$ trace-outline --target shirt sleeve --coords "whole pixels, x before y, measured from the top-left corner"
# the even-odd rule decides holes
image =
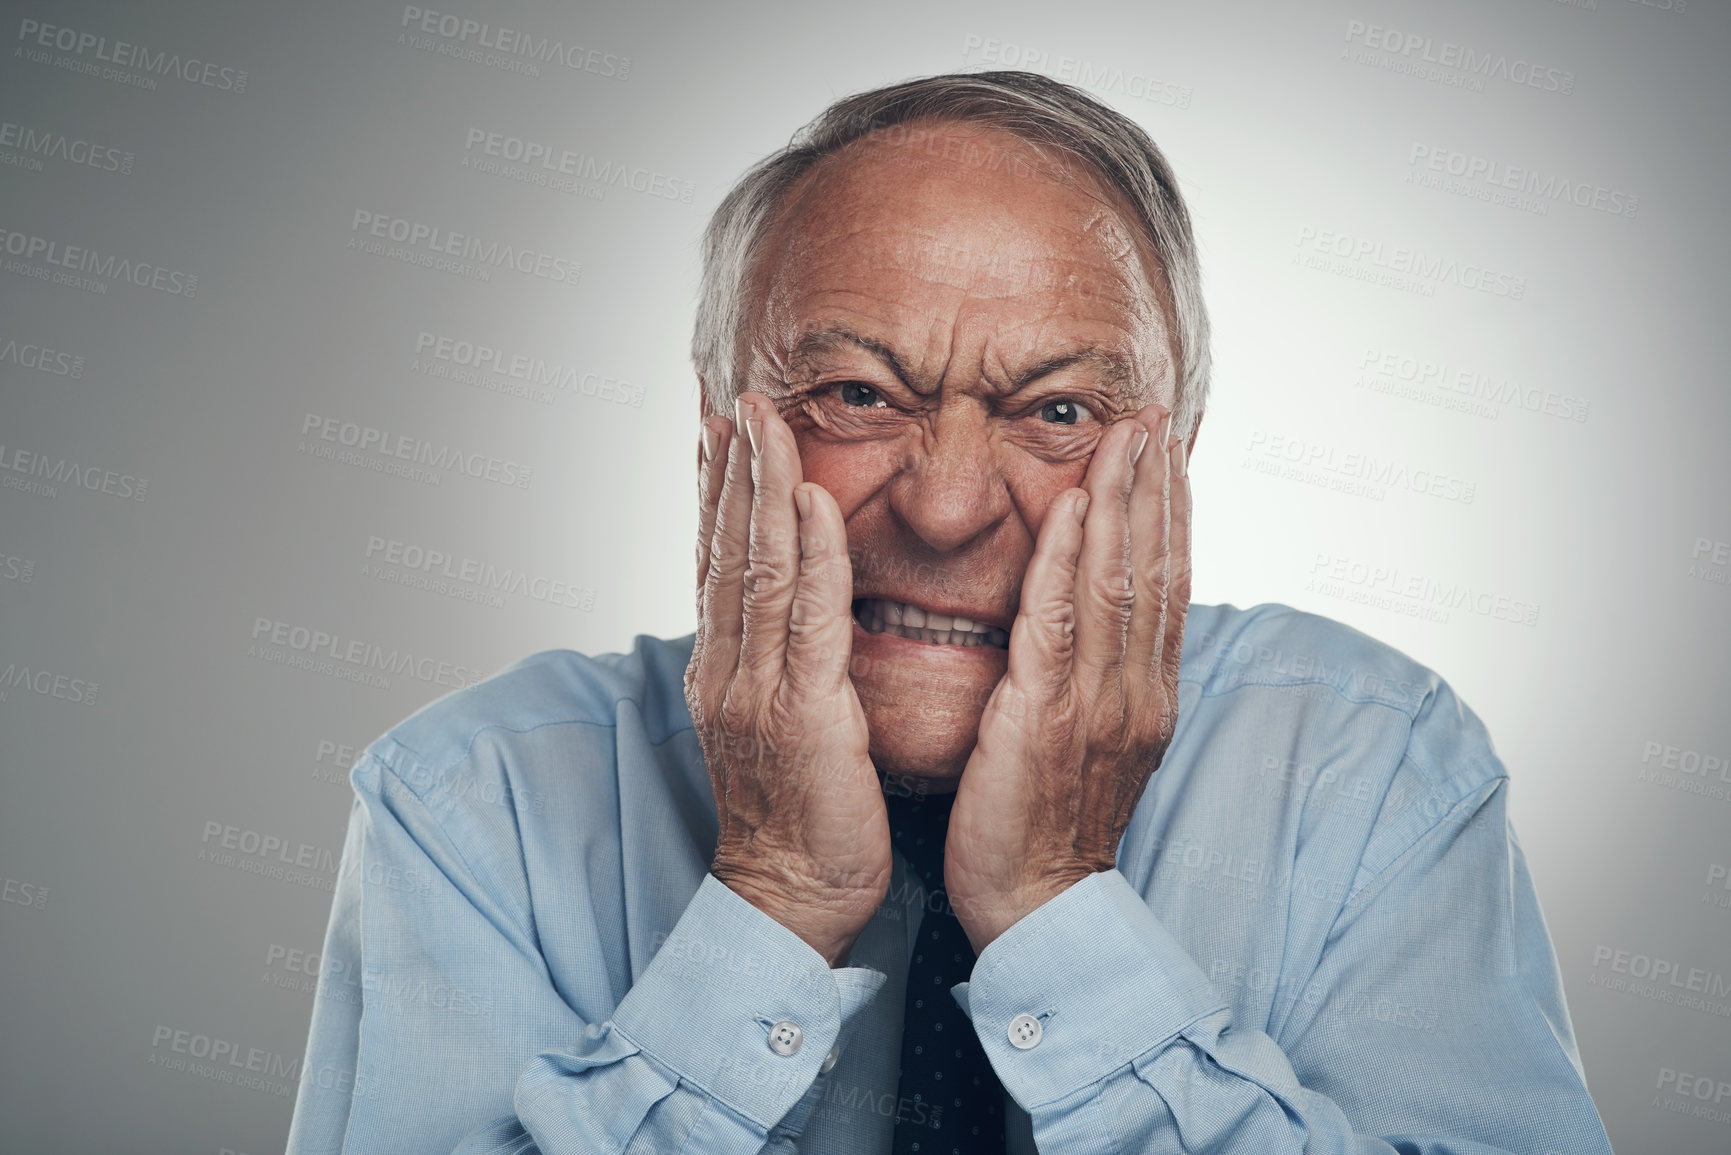
[[[1229,1003],[1119,870],[1095,873],[1024,917],[983,951],[968,982],[954,988],[1008,1093],[1029,1113],[1038,1149],[1070,1155],[1158,1151],[1236,1155],[1298,1154],[1481,1155],[1504,1152],[1611,1155],[1580,1066],[1551,945],[1525,861],[1505,815],[1506,778],[1498,777],[1445,809],[1429,807],[1424,829],[1392,854],[1389,839],[1372,839],[1366,855],[1391,854],[1344,902],[1314,969],[1280,979],[1294,991],[1275,1033],[1235,1020]]]
[[[470,1155],[699,1151],[718,1154],[788,1151],[820,1095],[825,1060],[887,978],[870,968],[831,968],[815,950],[709,875],[651,961],[605,1022],[585,1022],[562,996],[536,946],[533,924],[487,865],[472,866],[420,797],[376,758],[368,758],[353,774],[356,790],[325,945],[309,1040],[288,1143],[289,1155],[455,1151]],[[786,1021],[799,1027],[799,1046],[770,1047],[771,1027]]]

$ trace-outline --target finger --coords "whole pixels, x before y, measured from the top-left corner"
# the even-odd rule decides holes
[[[713,718],[737,668],[742,627],[742,587],[748,546],[752,492],[748,443],[735,422],[727,422],[732,427],[721,470],[722,484],[715,514],[708,557],[708,570],[702,601],[697,646],[698,681],[704,717]]]
[[[797,446],[791,430],[776,412],[772,403],[760,394],[746,393],[741,396],[750,406],[746,440],[755,444],[750,459],[753,496],[742,597],[742,627],[738,668],[741,677],[751,681],[778,680],[785,662],[789,615],[797,582],[800,557],[798,521],[791,491],[803,480]]]
[[[1025,574],[1017,615],[1011,628],[1007,680],[1025,691],[1046,697],[1057,692],[1070,679],[1074,654],[1076,613],[1075,596],[1078,558],[1083,545],[1084,522],[1091,499],[1086,490],[1069,489],[1053,500],[1038,533],[1033,556]]]
[[[798,578],[788,618],[785,685],[795,694],[822,697],[839,691],[848,678],[853,629],[851,567],[847,549],[844,519],[833,496],[816,483],[803,483],[793,490],[798,518],[799,553]]]
[[[1084,481],[1091,497],[1075,582],[1076,622],[1075,662],[1078,673],[1086,671],[1095,684],[1116,683],[1122,666],[1135,591],[1129,556],[1129,500],[1135,475],[1132,451],[1146,457],[1148,430],[1135,419],[1117,422],[1100,441]]]
[[[1169,454],[1171,466],[1168,482],[1170,495],[1168,580],[1166,603],[1162,672],[1171,708],[1176,710],[1178,683],[1184,631],[1191,594],[1191,529],[1192,495],[1188,471],[1188,446],[1177,440]]]
[[[1153,432],[1138,461],[1128,509],[1130,560],[1135,596],[1129,621],[1125,654],[1125,669],[1134,679],[1157,678],[1163,653],[1167,609],[1169,601],[1169,532],[1170,412],[1159,405],[1149,405],[1138,415]]]
[[[710,416],[701,421],[698,458],[699,522],[696,547],[697,578],[696,585],[696,604],[699,629],[685,683],[687,701],[698,721],[714,709],[713,679],[705,676],[705,648],[709,627],[706,616],[713,537],[728,464],[728,448],[733,430],[732,422],[721,416]],[[711,765],[711,782],[718,818],[718,845],[725,843],[729,831],[728,780]]]
[[[699,524],[697,538],[697,578],[696,585],[699,617],[701,617],[710,563],[710,558],[718,504],[725,480],[727,464],[727,449],[733,430],[732,422],[723,417],[712,416],[704,418],[700,433],[698,471],[699,505]]]

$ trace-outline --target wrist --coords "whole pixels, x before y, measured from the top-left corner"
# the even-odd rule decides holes
[[[977,955],[1017,923],[1088,876],[1099,871],[1083,867],[1049,873],[1002,895],[959,900],[952,894],[950,901]]]
[[[779,897],[767,896],[748,889],[740,889],[729,884],[732,889],[753,906],[798,937],[822,957],[831,970],[845,966],[860,930],[837,929],[824,919],[813,919],[809,909]]]
[[[759,872],[737,870],[717,862],[710,873],[746,901],[795,935],[820,955],[832,969],[845,966],[855,941],[882,899],[871,900],[858,890],[843,894],[827,893],[812,885],[765,880]]]

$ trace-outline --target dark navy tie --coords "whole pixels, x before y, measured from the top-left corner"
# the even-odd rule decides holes
[[[903,796],[889,792],[886,797],[892,840],[927,893],[907,981],[898,1105],[893,1148],[895,1155],[997,1155],[1005,1150],[1002,1087],[968,1019],[949,991],[953,985],[968,980],[976,955],[944,892],[943,853],[953,794]]]

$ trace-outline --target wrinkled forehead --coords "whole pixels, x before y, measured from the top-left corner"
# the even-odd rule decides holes
[[[954,301],[957,309],[988,307],[1013,315],[1063,314],[1120,324],[1150,338],[1156,353],[1168,346],[1162,275],[1135,227],[1133,210],[1087,166],[1057,149],[1039,148],[1007,132],[968,124],[915,124],[880,130],[817,164],[790,192],[755,270],[762,318],[781,331],[821,304],[846,303],[848,297]]]

